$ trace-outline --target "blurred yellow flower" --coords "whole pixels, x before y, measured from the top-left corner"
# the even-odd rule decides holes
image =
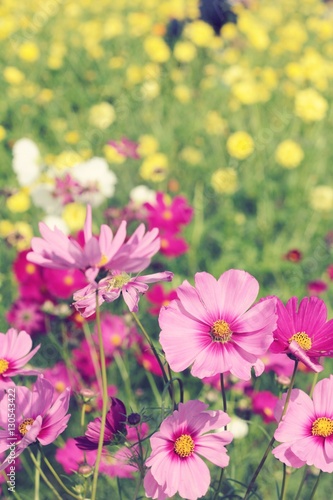
[[[205,126],[206,132],[211,135],[220,135],[225,133],[227,128],[227,124],[226,120],[221,117],[217,111],[209,111],[206,115],[204,124]]]
[[[228,153],[233,157],[241,160],[246,158],[251,155],[254,149],[254,142],[251,136],[247,132],[243,131],[239,131],[230,135],[228,139],[226,144]]]
[[[152,16],[146,13],[142,12],[132,12],[128,14],[127,19],[129,35],[131,36],[138,37],[143,35],[151,31],[151,29],[153,22]]]
[[[102,102],[99,104],[97,104],[91,107],[89,111],[89,123],[93,126],[102,130],[106,129],[115,121],[116,117],[115,109],[112,105],[107,102]]]
[[[143,78],[144,78],[144,74],[142,66],[136,65],[129,65],[126,70],[126,76],[127,82],[131,85],[135,85],[141,82],[142,82]]]
[[[82,162],[83,159],[77,152],[69,150],[66,150],[57,155],[54,161],[53,165],[56,169],[61,170],[66,169],[72,167],[77,164]]]
[[[188,103],[192,98],[192,91],[188,86],[180,84],[180,85],[175,86],[174,90],[173,91],[174,96],[182,103]]]
[[[163,181],[166,177],[168,172],[168,159],[165,154],[161,153],[156,153],[147,157],[142,164],[140,170],[140,174],[143,179],[148,180],[155,182]]]
[[[0,220],[0,236],[3,237],[7,237],[10,233],[14,231],[14,225],[11,221],[7,220]]]
[[[4,140],[6,136],[6,129],[2,126],[0,124],[0,141]]]
[[[296,168],[300,164],[304,157],[304,153],[302,149],[299,144],[292,140],[288,139],[280,143],[277,148],[275,152],[275,158],[278,163],[285,168],[290,169]]]
[[[184,35],[188,38],[196,45],[200,47],[209,47],[213,40],[215,35],[213,28],[205,22],[201,20],[196,20],[191,23],[187,24],[184,30]]]
[[[315,211],[326,212],[333,210],[333,188],[329,186],[325,185],[319,185],[312,189],[310,196],[310,205]]]
[[[154,137],[150,135],[143,135],[139,137],[139,143],[138,150],[137,150],[140,156],[148,156],[153,154],[158,151],[159,145],[159,144],[155,137]]]
[[[123,67],[125,63],[125,59],[121,56],[111,57],[108,63],[108,66],[112,69],[116,69],[121,68]]]
[[[78,143],[80,139],[80,135],[78,131],[74,130],[73,131],[69,131],[65,133],[64,140],[69,144],[76,144]]]
[[[37,45],[33,42],[28,41],[26,42],[25,42],[19,47],[18,52],[19,57],[23,60],[27,62],[34,62],[39,59],[40,55],[40,51]]]
[[[12,66],[8,66],[4,68],[3,75],[6,82],[13,85],[17,85],[21,84],[24,80],[25,79],[25,75],[17,68]]]
[[[54,93],[52,89],[44,88],[43,90],[42,88],[38,95],[38,101],[43,104],[48,103],[54,98]]]
[[[149,101],[150,101],[156,98],[160,93],[160,87],[159,83],[155,80],[148,80],[143,83],[143,84],[141,88],[141,94],[143,99]]]
[[[25,212],[30,208],[31,204],[30,197],[28,193],[24,190],[22,190],[18,192],[7,198],[6,203],[7,207],[11,212],[16,213],[20,213]]]
[[[115,148],[107,144],[106,144],[103,149],[103,154],[104,152],[105,157],[109,163],[119,164],[124,163],[125,159],[126,160],[125,156],[122,155],[117,152]]]
[[[105,39],[109,39],[114,38],[124,33],[124,25],[122,19],[118,16],[113,14],[112,16],[107,18],[104,22],[103,27],[103,38]]]
[[[238,183],[237,180],[237,173],[234,169],[230,168],[224,169],[219,169],[212,174],[211,180],[211,184],[215,192],[222,194],[234,194],[237,190]]]
[[[68,203],[64,208],[62,215],[62,219],[65,221],[71,232],[77,231],[83,228],[85,220],[86,214],[86,207],[78,203]]]
[[[13,232],[7,236],[8,242],[19,251],[22,251],[30,248],[31,240],[33,236],[33,232],[31,226],[27,223],[23,221],[19,221],[14,224],[13,228]]]
[[[226,40],[231,40],[235,39],[238,35],[238,29],[236,24],[234,23],[229,22],[225,24],[222,27],[220,32],[223,39]]]
[[[195,45],[194,46],[191,42],[185,41],[179,41],[175,44],[174,49],[174,55],[175,59],[181,62],[186,63],[191,61],[196,57],[197,51]]]
[[[328,104],[324,97],[320,94],[313,88],[308,88],[298,92],[295,97],[295,114],[299,117],[306,122],[318,121],[322,120],[325,116],[328,108]]]
[[[198,149],[190,146],[183,148],[180,153],[180,158],[186,162],[191,165],[195,165],[200,164],[203,160],[203,156],[202,152]]]
[[[155,62],[162,63],[166,62],[170,57],[170,48],[166,43],[163,38],[156,36],[148,36],[144,42],[144,49],[150,59]]]

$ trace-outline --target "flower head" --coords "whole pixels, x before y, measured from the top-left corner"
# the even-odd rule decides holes
[[[0,398],[0,438],[0,452],[4,451],[11,447],[15,444],[15,456],[19,455],[31,444],[37,441],[42,445],[47,445],[53,442],[65,429],[68,421],[71,416],[67,414],[70,398],[70,388],[67,388],[53,403],[54,388],[43,376],[39,376],[32,390],[22,386],[15,386],[15,423],[13,429],[9,429],[8,422],[8,408],[10,408],[10,401],[12,396],[6,392]],[[9,455],[0,468],[2,471],[8,464],[7,459]]]
[[[19,374],[26,375],[35,375],[40,372],[37,370],[31,370],[23,368],[39,349],[40,345],[31,350],[32,346],[32,341],[30,335],[24,331],[16,332],[18,331],[12,328],[5,333],[6,334],[0,333],[0,387],[3,387],[11,382],[10,378]]]
[[[273,339],[272,334],[276,324],[275,298],[269,298],[261,301],[249,310],[259,291],[259,284],[253,276],[241,270],[228,270],[217,280],[210,274],[203,272],[195,274],[195,288],[186,281],[177,289],[178,299],[172,301],[169,306],[162,308],[159,318],[161,328],[160,341],[169,364],[174,371],[181,371],[193,364],[192,375],[202,378],[229,371],[237,377],[247,381],[251,376],[251,368],[255,366],[256,374],[262,373],[264,366],[259,357],[264,355]]]
[[[273,450],[273,455],[287,465],[295,468],[299,468],[306,464],[312,467],[312,465],[325,472],[333,473],[333,376],[322,380],[316,384],[313,393],[313,399],[301,390],[297,389],[292,390],[289,404],[286,413],[275,432],[274,436],[276,440],[282,443]],[[278,406],[276,413],[281,412],[287,396],[285,394]]]
[[[320,372],[324,368],[318,363],[318,358],[322,356],[333,356],[332,344],[333,334],[333,320],[327,321],[327,309],[324,301],[316,297],[306,297],[301,300],[299,305],[297,297],[292,297],[285,305],[277,298],[277,312],[278,316],[277,327],[273,335],[275,340],[270,347],[271,352],[284,352],[303,362],[307,367],[316,372]]]
[[[231,421],[229,416],[222,411],[207,411],[207,405],[197,400],[193,400],[184,404],[180,403],[179,408],[163,421],[159,430],[150,438],[152,452],[145,464],[150,468],[145,477],[144,484],[147,497],[162,499],[171,497],[178,492],[181,497],[190,500],[196,500],[207,492],[210,482],[210,474],[207,466],[202,459],[201,456],[207,459],[220,467],[226,467],[229,462],[225,447],[233,438],[232,433],[220,429]],[[215,433],[209,431],[220,430]]]

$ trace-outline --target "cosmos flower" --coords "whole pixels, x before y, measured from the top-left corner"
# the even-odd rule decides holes
[[[293,389],[287,410],[274,435],[275,439],[282,443],[275,448],[272,452],[274,456],[287,465],[295,468],[299,468],[306,464],[310,466],[314,466],[325,472],[332,473],[333,469],[333,376],[331,376],[318,382],[315,387],[313,393],[313,399],[303,391],[298,389]],[[277,414],[281,412],[286,399],[285,393],[278,405]]]
[[[8,414],[9,408],[12,408],[12,394],[4,391],[0,396],[0,440],[0,453],[10,448],[15,444],[15,457],[19,455],[31,444],[37,441],[43,446],[52,443],[66,429],[68,421],[71,416],[67,414],[70,398],[70,388],[68,388],[53,402],[54,389],[52,385],[40,375],[37,380],[32,390],[22,386],[15,386],[15,415],[13,427],[9,426]],[[8,466],[8,460],[11,455],[7,455],[6,459],[0,467],[0,471],[4,469]]]
[[[276,327],[275,298],[264,299],[251,308],[260,288],[256,279],[244,271],[232,269],[222,274],[218,280],[208,273],[202,272],[195,275],[195,288],[186,281],[177,289],[178,299],[172,301],[168,307],[162,307],[159,319],[161,328],[160,341],[168,362],[173,370],[177,372],[182,371],[192,365],[192,375],[202,378],[228,372],[243,380],[249,380],[251,376],[251,368],[254,367],[257,374],[263,373],[264,365],[259,358],[264,355],[272,341],[272,333]]]
[[[302,361],[307,367],[316,372],[320,372],[324,369],[318,361],[321,356],[333,356],[332,342],[333,338],[333,320],[327,321],[327,310],[325,302],[317,297],[304,297],[298,305],[298,297],[292,297],[285,306],[279,299],[276,299],[278,316],[277,327],[273,335],[275,340],[270,347],[271,351],[276,353],[281,352],[288,354],[295,359]]]
[[[193,400],[186,403],[180,403],[178,409],[163,421],[158,432],[153,435],[150,440],[152,452],[145,465],[150,468],[145,476],[144,483],[146,494],[149,498],[156,498],[160,500],[171,497],[178,492],[181,497],[190,500],[195,500],[207,493],[210,482],[210,474],[207,466],[202,459],[201,456],[207,459],[219,467],[226,467],[230,461],[224,446],[232,442],[233,436],[229,431],[219,430],[231,421],[229,416],[222,411],[207,411],[207,405],[197,400]],[[217,433],[210,432],[218,429]]]

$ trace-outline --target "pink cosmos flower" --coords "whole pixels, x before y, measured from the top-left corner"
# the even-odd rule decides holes
[[[23,368],[39,349],[41,345],[39,345],[32,350],[32,341],[30,335],[24,331],[16,332],[18,331],[12,328],[5,333],[0,333],[0,387],[3,388],[8,385],[14,385],[10,378],[20,374],[21,375],[36,375],[40,373],[38,370],[26,369]]]
[[[58,395],[65,391],[67,387],[71,387],[71,392],[79,390],[79,385],[78,374],[73,370],[68,370],[64,362],[57,362],[53,367],[43,370],[43,374],[46,379],[51,383],[55,390],[54,393],[54,401],[58,396]]]
[[[43,313],[40,309],[40,305],[34,301],[22,299],[17,299],[11,306],[9,310],[6,314],[6,319],[14,328],[18,330],[22,330],[26,331],[30,335],[37,333],[45,333],[45,317]]]
[[[173,273],[167,271],[144,276],[139,276],[131,278],[126,272],[118,271],[111,271],[107,277],[102,279],[98,283],[92,283],[74,293],[74,307],[81,313],[83,317],[89,317],[96,311],[96,291],[98,294],[98,299],[99,305],[105,302],[112,302],[118,298],[122,294],[124,300],[126,304],[131,312],[137,312],[140,295],[145,293],[148,289],[148,283],[153,283],[159,281],[172,281]]]
[[[162,233],[160,232],[161,241],[161,245],[160,252],[166,256],[171,258],[180,256],[187,252],[189,247],[184,238],[179,237],[177,234],[171,231],[163,231]]]
[[[251,378],[251,368],[254,367],[257,375],[263,372],[264,366],[259,358],[264,355],[273,339],[272,333],[276,325],[275,298],[269,298],[261,301],[249,309],[256,298],[259,290],[259,285],[256,279],[245,271],[237,270],[228,270],[217,280],[210,274],[203,272],[195,274],[195,288],[186,281],[177,289],[178,299],[172,301],[169,306],[162,308],[159,318],[161,329],[160,342],[165,352],[166,358],[172,369],[177,372],[182,371],[192,365],[192,375],[202,378],[230,371],[234,376],[247,381]]]
[[[294,468],[299,468],[306,464],[310,466],[314,466],[324,472],[333,473],[333,375],[318,382],[315,387],[313,393],[313,401],[307,394],[301,390],[297,389],[292,389],[290,401],[286,413],[275,432],[274,436],[276,440],[282,443],[273,450],[273,455],[285,464]],[[285,393],[278,405],[276,416],[279,417],[286,399]]]
[[[152,287],[146,294],[146,299],[154,305],[154,307],[150,308],[149,311],[151,314],[158,315],[161,307],[169,305],[170,301],[177,298],[177,294],[176,290],[165,291],[162,285],[158,284]]]
[[[326,283],[322,280],[318,280],[320,279],[309,282],[307,285],[307,289],[309,294],[315,296],[317,296],[326,291],[327,291],[328,287],[327,283]]]
[[[47,288],[49,293],[54,297],[58,299],[68,299],[72,297],[74,291],[86,285],[87,281],[82,273],[77,269],[58,270],[46,268],[43,271],[44,283],[47,283]]]
[[[175,233],[180,231],[180,226],[189,224],[193,215],[193,208],[189,206],[185,197],[181,196],[176,196],[173,200],[169,200],[169,196],[162,192],[158,192],[156,195],[156,201],[154,204],[148,203],[143,204],[148,213],[147,217],[150,229],[155,227]]]
[[[273,371],[278,376],[286,376],[288,377],[292,375],[294,367],[294,362],[289,357],[284,354],[280,353],[275,353],[268,351],[265,356],[261,358],[265,366],[265,372]]]
[[[233,438],[232,433],[220,429],[231,421],[229,416],[222,411],[207,411],[207,405],[197,400],[193,400],[184,404],[180,403],[179,408],[163,421],[158,432],[153,435],[150,440],[152,452],[145,464],[150,468],[145,477],[144,484],[146,495],[150,498],[156,498],[160,500],[173,496],[178,492],[181,497],[190,500],[194,500],[206,494],[210,484],[210,475],[208,467],[201,458],[201,456],[207,459],[219,467],[226,467],[230,461],[224,446],[231,442]],[[209,432],[219,430],[215,433]]]
[[[111,405],[106,417],[106,424],[103,445],[108,445],[115,441],[117,435],[124,435],[126,431],[126,408],[122,401],[116,398],[111,398]],[[83,450],[93,450],[98,448],[101,425],[101,417],[98,417],[88,424],[87,429],[84,436],[77,437],[75,440],[78,447]]]
[[[66,236],[56,226],[53,231],[42,221],[39,225],[42,238],[34,237],[31,242],[32,250],[27,257],[30,262],[53,269],[79,269],[85,273],[88,280],[93,281],[101,268],[112,269],[121,269],[126,272],[140,272],[150,264],[151,257],[159,250],[160,242],[158,235],[158,229],[154,229],[145,233],[145,228],[142,223],[125,244],[126,222],[122,222],[115,236],[107,225],[102,224],[99,239],[92,234],[92,216],[90,204],[88,205],[86,219],[84,227],[84,241],[82,246],[76,241]]]
[[[112,359],[115,352],[121,352],[128,349],[133,343],[140,340],[140,336],[135,327],[128,325],[123,317],[110,314],[108,311],[101,314],[101,330],[106,358],[107,357]],[[97,326],[95,326],[93,337],[97,345],[98,343],[98,339]]]
[[[15,445],[15,456],[19,455],[31,444],[37,441],[43,446],[51,443],[66,429],[68,420],[71,416],[67,414],[70,398],[70,387],[65,391],[53,402],[54,389],[51,384],[40,375],[35,384],[32,391],[25,387],[19,386],[15,386],[15,417],[12,426],[9,426],[8,413],[9,409],[13,403],[12,394],[4,391],[2,399],[0,394],[0,428],[4,429],[0,431],[0,453]],[[5,469],[8,464],[8,457],[0,467],[1,470]]]
[[[319,357],[324,356],[333,356],[333,350],[332,346],[333,338],[333,320],[327,321],[327,309],[324,301],[316,297],[304,297],[299,304],[297,297],[292,297],[285,305],[277,298],[277,308],[278,318],[277,327],[273,335],[275,340],[270,347],[271,352],[283,352],[301,361],[312,370],[319,373],[323,368],[318,361]]]
[[[251,395],[253,412],[260,415],[265,423],[270,423],[275,421],[274,412],[275,407],[278,401],[278,397],[269,391],[262,391],[260,392],[255,392]]]
[[[134,159],[140,159],[140,156],[137,151],[138,147],[138,143],[131,141],[128,138],[124,137],[119,141],[114,141],[112,140],[108,142],[108,145],[112,146],[119,154],[125,157],[131,158]]]
[[[78,471],[79,467],[84,464],[88,464],[89,466],[93,466],[96,460],[97,450],[80,450],[77,446],[74,438],[69,438],[63,447],[57,449],[55,455],[56,461],[61,464],[66,474],[72,474]]]

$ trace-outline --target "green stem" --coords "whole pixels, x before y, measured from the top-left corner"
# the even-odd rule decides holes
[[[318,486],[321,475],[321,471],[322,472],[321,470],[318,475],[317,479],[314,485],[313,489],[311,493],[311,497],[310,495],[309,500],[313,500],[315,494]]]
[[[137,316],[133,311],[131,314],[139,327],[151,348],[156,359],[161,369],[163,377],[165,384],[168,384],[168,378],[166,374],[164,366],[156,349],[147,332],[143,326],[141,322]],[[172,399],[172,391],[170,385],[168,387],[169,394],[171,399]]]
[[[116,350],[113,355],[124,384],[127,398],[130,405],[133,409],[134,412],[135,410],[135,404],[133,400],[132,391],[129,374],[126,366],[121,356]]]
[[[41,457],[41,453],[39,449],[37,452],[37,457],[36,459],[39,466],[38,469],[36,466],[35,473],[35,485],[34,496],[34,500],[39,500],[40,481],[40,471]]]
[[[96,500],[97,488],[98,475],[101,459],[104,439],[106,419],[107,413],[108,399],[107,388],[107,378],[105,356],[101,326],[100,314],[100,310],[98,300],[98,293],[96,293],[96,322],[98,335],[99,345],[100,361],[101,365],[102,385],[102,399],[103,403],[102,407],[101,426],[96,461],[94,471],[92,487],[92,491],[91,500]]]
[[[224,378],[224,374],[222,373],[221,372],[220,377],[221,391],[223,407],[223,411],[227,413],[227,402],[225,389]],[[222,484],[224,472],[224,468],[221,468],[220,474],[219,481],[213,500],[216,500],[220,491]],[[225,426],[225,431],[227,428],[227,426]]]
[[[42,449],[40,448],[41,454],[42,452],[43,459],[45,463],[55,479],[67,494],[76,499],[81,499],[82,497],[75,494],[71,491],[68,489],[59,476],[45,455]]]
[[[252,477],[245,494],[242,500],[246,500],[251,492],[257,478],[271,450],[275,440],[274,435],[273,435],[259,464],[255,472]],[[298,364],[298,360],[295,360],[294,368],[292,377],[291,382],[287,394],[286,399],[282,413],[279,422],[280,423],[287,410],[287,409],[291,395],[291,393],[295,380]]]
[[[169,377],[171,393],[172,405],[174,410],[176,410],[175,396],[174,385],[172,376],[171,369],[168,363],[167,365],[168,373]]]
[[[85,321],[83,324],[83,331],[90,350],[92,360],[96,377],[96,379],[98,383],[100,394],[102,394],[103,390],[103,385],[101,375],[101,371],[99,367],[99,364],[97,351],[90,331],[89,325]],[[97,308],[96,310],[96,315],[97,313]]]
[[[12,492],[11,490],[11,492],[15,498],[17,500],[22,500],[18,493],[17,493],[14,488]],[[5,471],[6,470],[4,470],[0,472],[0,475],[2,475],[6,482],[6,484],[8,480],[9,482],[9,479]]]
[[[283,478],[282,483],[280,496],[280,500],[285,500],[286,496],[286,494],[287,488],[286,488],[288,477],[289,477],[286,472],[286,466],[287,465],[283,464]]]
[[[30,455],[30,457],[36,468],[38,468],[41,476],[46,484],[53,493],[54,494],[56,499],[58,500],[62,500],[61,496],[58,493],[52,484],[48,479],[42,470],[31,450],[28,447],[27,449]]]
[[[153,376],[152,375],[149,371],[146,371],[146,376],[150,385],[152,391],[154,395],[156,402],[158,406],[161,406],[162,400],[161,401],[161,396],[158,389],[155,381]]]
[[[311,388],[309,395],[312,399],[313,392],[316,384],[318,380],[319,374],[318,372],[314,374],[313,380]]]
[[[307,466],[305,466],[301,482],[298,489],[295,499],[295,500],[299,500],[302,489],[305,483],[306,478],[307,474]]]

